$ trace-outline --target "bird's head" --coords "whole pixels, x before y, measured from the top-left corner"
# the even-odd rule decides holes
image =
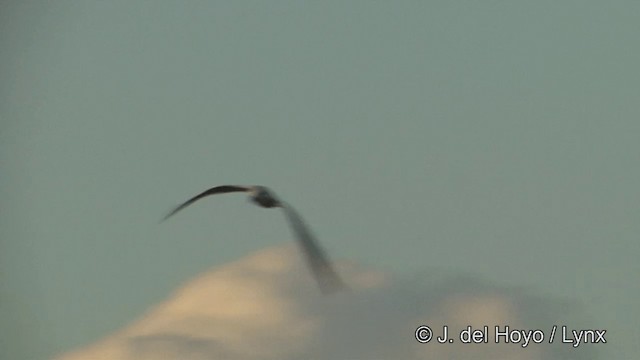
[[[263,186],[254,186],[251,192],[251,200],[260,206],[266,208],[281,207],[281,202],[277,199],[272,191],[267,188]]]

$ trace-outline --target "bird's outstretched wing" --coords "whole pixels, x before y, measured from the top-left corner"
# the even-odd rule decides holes
[[[346,288],[345,285],[334,269],[328,257],[297,212],[289,205],[282,203],[282,207],[293,230],[296,236],[298,244],[306,259],[313,275],[316,279],[323,293],[331,293]]]
[[[207,196],[218,194],[234,192],[245,192],[251,190],[251,187],[242,186],[226,185],[211,188],[193,197],[182,204],[178,206],[174,209],[160,221],[163,221],[200,199]]]

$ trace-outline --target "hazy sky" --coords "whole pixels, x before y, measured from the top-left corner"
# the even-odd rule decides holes
[[[87,346],[63,354],[54,360],[208,360],[215,359],[254,360],[281,360],[312,359],[316,360],[387,359],[420,360],[431,359],[482,360],[522,360],[597,359],[599,345],[584,345],[574,348],[557,340],[551,346],[547,342],[536,344],[531,341],[523,348],[521,344],[495,344],[495,323],[504,334],[506,327],[550,330],[550,323],[585,324],[585,314],[572,303],[534,294],[512,286],[498,286],[482,279],[436,270],[410,280],[394,278],[384,273],[352,264],[339,263],[337,267],[351,289],[325,297],[319,296],[315,283],[298,274],[307,272],[293,245],[265,249],[203,273],[177,289],[168,298],[116,332]],[[479,330],[488,325],[486,344],[464,344],[459,341],[447,344],[419,343],[411,334],[422,324],[429,324],[441,337],[444,325],[452,328],[450,338],[455,338],[453,329],[465,329],[467,325]]]
[[[607,330],[608,344],[598,347],[604,358],[630,358],[639,352],[640,198],[640,4],[633,1],[455,1],[395,2],[5,1],[0,4],[0,212],[0,359],[43,359],[92,342],[125,326],[197,274],[261,249],[293,241],[281,214],[249,206],[243,195],[229,195],[201,202],[161,225],[157,222],[171,207],[210,186],[228,183],[268,185],[303,214],[333,258],[351,261],[405,277],[434,269],[473,274],[494,283],[518,286],[541,295],[569,299],[591,316],[586,325]]]

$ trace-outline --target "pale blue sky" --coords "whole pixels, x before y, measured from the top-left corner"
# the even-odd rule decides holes
[[[247,206],[245,197],[230,195],[201,203],[160,226],[157,221],[173,206],[207,187],[228,183],[267,185],[299,209],[334,258],[352,260],[395,273],[410,274],[430,268],[453,269],[575,300],[593,316],[592,327],[609,329],[605,358],[628,358],[638,353],[640,222],[640,71],[640,3],[629,1],[525,1],[337,2],[11,1],[0,4],[0,117],[1,217],[0,358],[39,359],[91,342],[125,325],[182,283],[202,271],[260,249],[291,240],[281,215]]]

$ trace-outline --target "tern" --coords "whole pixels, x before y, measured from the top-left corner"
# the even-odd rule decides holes
[[[343,282],[334,269],[328,257],[298,213],[289,205],[278,199],[271,190],[263,186],[252,186],[224,185],[211,188],[191,198],[175,208],[161,220],[163,221],[202,198],[212,195],[237,192],[245,192],[249,194],[251,200],[259,206],[265,208],[282,208],[298,241],[299,247],[305,257],[312,274],[318,283],[321,290],[325,294],[334,292],[346,288]]]

